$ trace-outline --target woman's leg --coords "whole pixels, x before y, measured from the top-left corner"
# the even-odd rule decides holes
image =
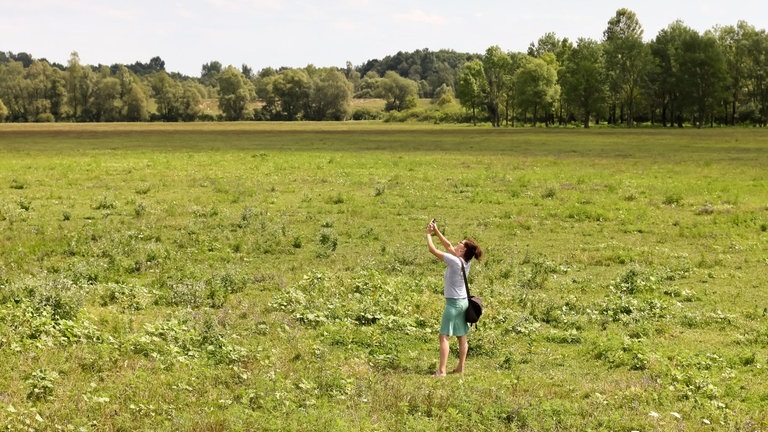
[[[441,376],[445,376],[446,374],[447,363],[449,355],[449,336],[441,334],[439,336],[440,349],[439,350],[439,368],[435,375]]]
[[[465,362],[468,350],[467,335],[463,336],[458,336],[459,348],[459,361],[457,366],[454,372],[459,373],[463,373],[464,369]]]

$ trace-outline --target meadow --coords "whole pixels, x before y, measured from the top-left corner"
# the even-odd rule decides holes
[[[478,430],[539,431],[756,431],[768,429],[768,294],[764,277],[768,264],[768,131],[760,129],[493,129],[486,127],[350,122],[342,123],[78,124],[0,124],[0,431],[267,431],[271,430],[390,431]],[[470,334],[467,372],[435,379],[444,266],[427,252],[424,227],[433,216],[452,242],[472,235],[485,250],[487,259],[471,268],[470,286],[486,303],[485,315]],[[453,340],[449,371],[457,360]]]

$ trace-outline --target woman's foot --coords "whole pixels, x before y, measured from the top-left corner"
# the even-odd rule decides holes
[[[464,371],[463,368],[456,368],[450,373],[457,374],[463,374]]]
[[[438,371],[439,372],[436,372],[431,376],[436,377],[445,377],[446,375],[446,373],[442,373]]]

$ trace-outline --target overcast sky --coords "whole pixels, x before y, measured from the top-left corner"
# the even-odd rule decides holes
[[[638,15],[646,40],[653,39],[659,31],[678,19],[701,33],[717,25],[734,25],[741,19],[759,29],[768,28],[768,7],[757,1],[720,1],[658,0],[628,1],[594,0],[317,0],[0,0],[0,51],[26,52],[35,57],[66,64],[71,52],[77,50],[84,65],[144,62],[155,56],[163,58],[168,71],[199,77],[202,65],[216,59],[225,66],[246,64],[256,71],[265,67],[344,66],[348,60],[355,66],[402,51],[451,49],[459,52],[482,53],[490,46],[498,45],[505,51],[526,51],[529,44],[548,32],[574,40],[584,37],[600,40],[608,21],[619,8],[626,7]]]

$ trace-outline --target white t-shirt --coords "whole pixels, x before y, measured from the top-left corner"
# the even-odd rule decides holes
[[[462,273],[461,264],[463,260],[449,253],[445,253],[443,259],[447,266],[444,275],[444,298],[460,299],[467,298],[465,285]],[[465,267],[467,275],[468,276],[470,268],[470,264],[465,262]]]

